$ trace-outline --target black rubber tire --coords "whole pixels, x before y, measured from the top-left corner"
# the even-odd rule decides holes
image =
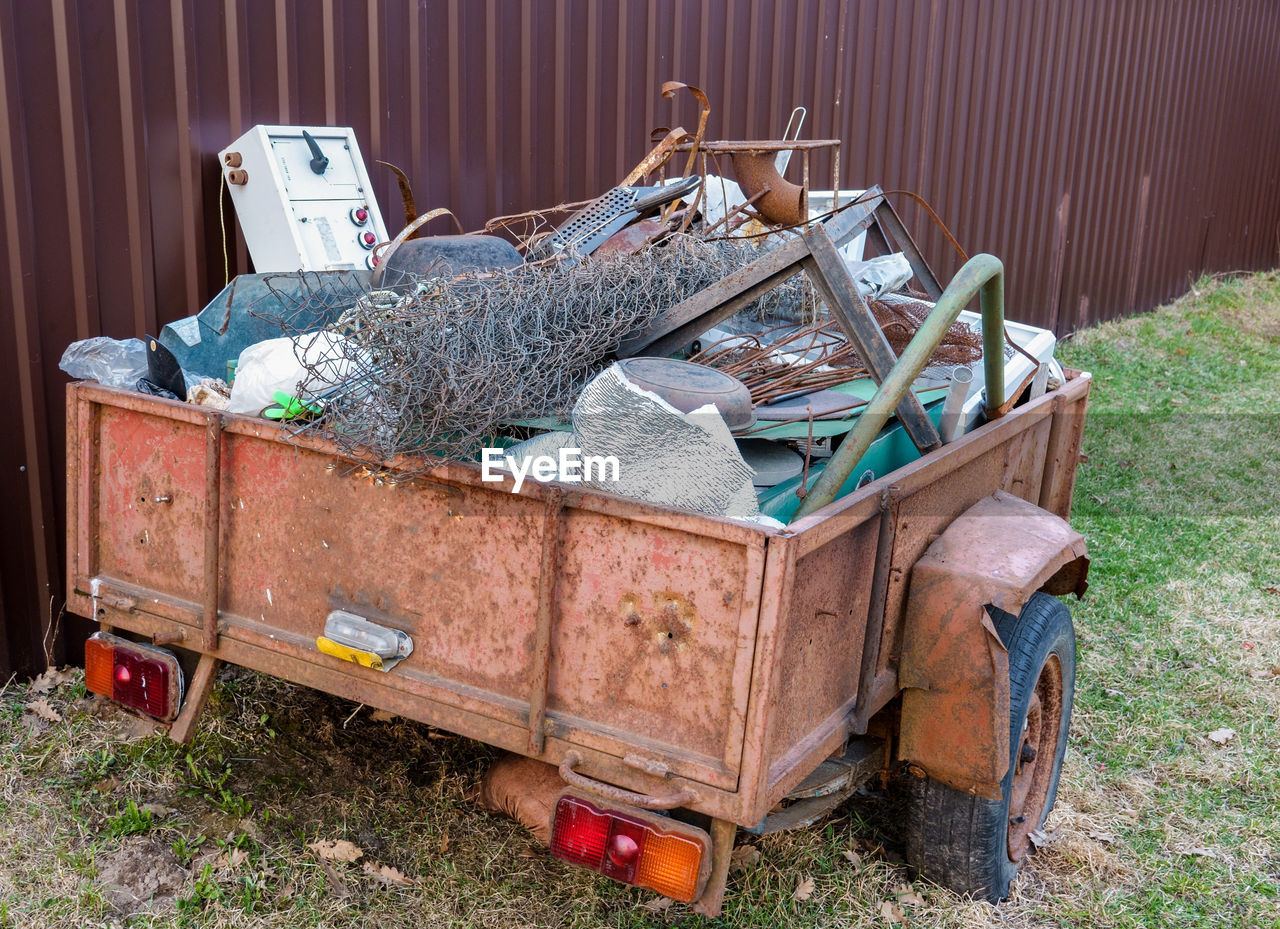
[[[909,805],[905,830],[907,861],[923,876],[954,891],[997,902],[1005,898],[1022,862],[1011,860],[1009,848],[1009,814],[1014,771],[1022,741],[1023,727],[1041,671],[1055,654],[1062,669],[1062,711],[1046,800],[1033,828],[1039,829],[1053,807],[1066,749],[1075,679],[1075,637],[1070,613],[1065,604],[1052,596],[1036,593],[1018,616],[989,608],[995,626],[1009,653],[1011,702],[1011,766],[1002,783],[1002,798],[998,801],[978,797],[924,777],[907,776]]]

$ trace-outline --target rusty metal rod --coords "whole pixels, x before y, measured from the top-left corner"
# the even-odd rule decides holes
[[[556,603],[557,568],[559,560],[561,523],[564,504],[563,492],[554,487],[548,492],[544,506],[541,552],[538,587],[538,606],[533,653],[531,659],[528,748],[531,756],[536,757],[542,754],[545,744],[544,728],[551,657],[551,639]]]
[[[214,412],[207,415],[205,427],[206,440],[203,575],[204,588],[203,615],[203,648],[210,653],[218,648],[218,627],[220,592],[220,514],[222,414]]]
[[[669,810],[697,801],[700,795],[690,786],[681,786],[671,793],[655,796],[628,790],[598,781],[573,770],[584,762],[581,753],[571,749],[563,758],[559,767],[559,774],[564,781],[582,790],[619,802],[647,810]]]
[[[981,292],[981,301],[987,409],[994,415],[1004,400],[1003,308],[1003,264],[992,255],[979,254],[968,260],[941,295],[935,307],[870,400],[854,428],[841,444],[803,501],[794,518],[799,519],[832,502],[912,384],[927,364],[948,330],[976,293]]]

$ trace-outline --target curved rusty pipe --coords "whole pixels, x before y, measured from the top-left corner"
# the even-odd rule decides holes
[[[987,417],[994,419],[1005,400],[1003,337],[1004,325],[1003,296],[1003,264],[993,255],[979,254],[968,260],[952,280],[924,322],[862,412],[857,423],[832,456],[823,472],[804,498],[793,521],[809,514],[833,501],[894,411],[902,397],[919,375],[964,307],[980,292],[984,349],[983,353]]]
[[[807,209],[807,193],[804,187],[785,181],[778,172],[775,163],[777,152],[734,152],[731,157],[734,172],[745,195],[749,198],[759,197],[753,207],[770,222],[785,226],[799,225],[805,221]]]

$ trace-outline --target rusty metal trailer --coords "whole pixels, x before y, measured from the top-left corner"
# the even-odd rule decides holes
[[[1024,824],[1009,827],[1010,856],[1047,810],[1061,757],[1036,762],[1030,710],[1011,762],[1009,656],[986,607],[1016,615],[1037,591],[1083,591],[1084,543],[1067,525],[1090,378],[1070,371],[1062,386],[779,530],[666,508],[579,487],[528,482],[520,492],[481,479],[479,466],[449,463],[418,479],[399,482],[355,469],[323,440],[301,439],[277,424],[83,382],[68,386],[68,609],[123,634],[199,654],[185,704],[170,728],[173,738],[189,739],[219,662],[230,662],[387,710],[554,765],[576,787],[639,808],[692,810],[711,818],[711,868],[695,908],[718,913],[736,827],[756,828],[830,756],[864,778],[899,758],[961,798],[1021,793]],[[327,614],[340,608],[410,634],[416,648],[392,671],[371,670],[320,652],[315,644]],[[1064,713],[1061,667],[1057,686],[1031,695],[1046,730]]]

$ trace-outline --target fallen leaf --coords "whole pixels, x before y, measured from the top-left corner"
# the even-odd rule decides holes
[[[642,908],[648,911],[658,913],[664,912],[671,907],[675,901],[671,898],[659,896],[642,904]]]
[[[1234,729],[1224,727],[1208,733],[1206,737],[1211,741],[1218,745],[1224,745],[1231,741],[1237,734]]]
[[[345,881],[329,861],[321,858],[319,863],[330,885],[334,897],[340,899],[348,897],[350,893],[348,886]]]
[[[1280,586],[1271,585],[1269,586],[1264,586],[1259,589],[1264,592],[1275,595],[1280,595]]]
[[[898,903],[913,906],[924,906],[926,902],[924,897],[913,889],[915,888],[910,884],[903,883],[895,886],[894,895]]]
[[[736,871],[744,870],[756,864],[761,858],[761,852],[753,845],[745,844],[734,849],[730,856],[731,864],[731,870]]]
[[[162,820],[170,814],[174,812],[173,809],[158,803],[150,803],[140,806],[140,812],[146,813],[150,813],[155,820]]]
[[[842,852],[842,856],[847,860],[855,867],[861,867],[862,863],[862,859],[858,852],[852,849],[847,849]]]
[[[61,715],[44,699],[38,699],[27,704],[25,709],[40,718],[51,722],[60,722],[62,719]]]
[[[905,911],[896,903],[892,901],[884,901],[881,905],[880,910],[880,914],[888,923],[898,924],[903,922],[905,917]]]
[[[248,852],[243,849],[233,847],[219,856],[215,864],[215,870],[235,870],[248,859]]]
[[[1035,829],[1028,832],[1028,839],[1036,849],[1040,848],[1049,843],[1049,838],[1043,830]]]
[[[815,887],[815,883],[813,877],[804,877],[798,881],[797,885],[793,893],[793,899],[800,903],[808,900],[812,897]]]
[[[416,882],[398,869],[387,865],[380,865],[367,861],[362,864],[364,873],[372,877],[380,883],[389,886],[406,887],[411,886]]]
[[[449,835],[447,831],[445,831],[442,836],[439,848],[439,852],[443,855],[447,850],[449,846]]]
[[[1186,856],[1191,856],[1211,858],[1217,858],[1218,854],[1212,850],[1204,847],[1194,846],[1183,846],[1176,849],[1180,854]]]
[[[35,678],[29,688],[29,692],[38,694],[50,692],[57,687],[74,679],[75,675],[71,668],[58,669],[51,667]]]
[[[1090,838],[1101,843],[1108,844],[1114,843],[1115,839],[1114,834],[1099,830],[1090,830],[1085,834]]]
[[[320,859],[347,862],[353,862],[359,859],[363,854],[363,849],[346,840],[320,840],[313,843],[309,843],[306,847],[316,852]]]
[[[108,777],[100,780],[92,785],[92,789],[97,792],[105,794],[110,793],[119,785],[119,781],[113,777]]]
[[[384,709],[374,709],[369,718],[372,722],[387,722],[397,718],[397,714],[392,713]]]

